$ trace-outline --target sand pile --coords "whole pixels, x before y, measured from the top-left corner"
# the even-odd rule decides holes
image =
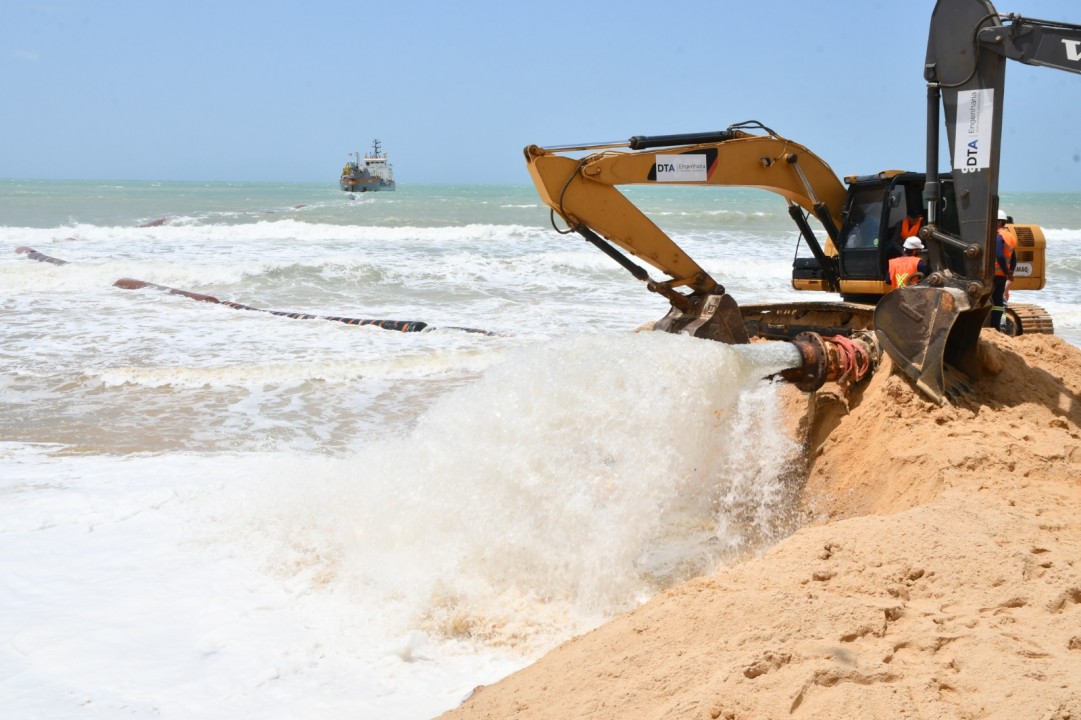
[[[1007,338],[986,330],[980,348],[986,375],[958,405],[942,408],[927,402],[885,364],[872,380],[846,398],[826,390],[811,401],[794,391],[787,399],[803,415],[811,467],[802,499],[810,524],[759,557],[671,590],[642,607],[560,647],[531,666],[497,684],[478,689],[462,707],[443,716],[448,719],[707,718],[1019,718],[1081,720],[1081,351],[1049,335]]]

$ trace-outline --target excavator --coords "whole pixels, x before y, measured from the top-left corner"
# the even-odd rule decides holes
[[[802,360],[784,376],[806,390],[818,389],[826,380],[853,380],[854,365],[873,364],[882,351],[932,400],[943,405],[980,378],[976,347],[991,310],[999,203],[998,182],[1006,59],[1081,74],[1081,25],[997,13],[990,0],[937,0],[931,19],[924,75],[927,85],[926,172],[891,170],[839,179],[827,163],[805,147],[754,121],[737,123],[722,131],[633,137],[626,141],[524,148],[529,173],[559,232],[576,232],[669,301],[671,309],[652,329],[732,343],[746,343],[753,337],[793,342]],[[810,256],[797,252],[791,272],[795,289],[840,294],[840,300],[739,306],[733,297],[617,188],[631,184],[740,186],[762,189],[782,196]],[[896,289],[888,283],[888,260],[898,249],[891,240],[905,217],[921,212],[926,218],[919,230],[929,270],[919,281]],[[1045,282],[1045,237],[1039,226],[1014,224],[1018,262],[1012,289],[1041,289]],[[1012,333],[1053,333],[1052,319],[1038,306],[1010,304],[1004,326]],[[940,125],[946,128],[951,170],[939,172]],[[669,276],[657,280],[628,253]],[[567,229],[556,226],[557,214]]]

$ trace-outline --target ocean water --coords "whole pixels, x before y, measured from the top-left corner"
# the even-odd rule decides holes
[[[0,555],[0,707],[5,717],[64,718],[429,718],[457,705],[472,689],[520,669],[549,648],[643,602],[664,588],[772,543],[792,530],[792,481],[799,476],[798,449],[782,435],[776,386],[765,378],[789,363],[783,345],[738,348],[633,329],[664,314],[667,305],[581,238],[557,233],[532,187],[401,186],[397,192],[352,197],[326,185],[1,181],[0,191]],[[742,303],[809,298],[788,287],[796,236],[782,200],[757,190],[635,189],[628,192]],[[1049,308],[1060,336],[1081,344],[1081,195],[1013,194],[1002,202],[1019,221],[1040,223],[1048,236],[1049,287],[1014,298]],[[427,330],[407,333],[335,322],[324,317],[424,322]],[[207,303],[149,287],[130,291],[112,285],[123,277],[256,308]],[[14,251],[23,245],[68,264],[40,263]],[[298,320],[259,309],[318,315]]]

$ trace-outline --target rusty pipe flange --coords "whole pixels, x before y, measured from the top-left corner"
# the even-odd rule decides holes
[[[789,342],[799,350],[802,363],[800,367],[792,368],[784,371],[780,374],[785,380],[794,384],[798,388],[806,392],[812,392],[822,387],[828,377],[830,364],[829,359],[829,353],[825,341],[820,335],[810,332],[804,332],[798,334]]]
[[[857,331],[852,334],[852,339],[862,345],[867,353],[870,365],[867,375],[873,374],[878,368],[881,363],[881,359],[883,351],[873,330],[867,331]]]

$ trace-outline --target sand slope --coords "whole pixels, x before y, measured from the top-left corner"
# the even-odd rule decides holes
[[[788,398],[804,421],[811,466],[802,499],[810,524],[757,558],[675,588],[597,630],[565,643],[531,666],[494,685],[478,689],[463,706],[442,716],[449,720],[531,718],[1024,718],[1081,720],[1081,351],[1052,336],[1007,338],[986,330],[980,347],[986,375],[959,404],[941,408],[927,402],[885,364],[872,380],[846,398],[829,387],[812,401],[794,392]]]

